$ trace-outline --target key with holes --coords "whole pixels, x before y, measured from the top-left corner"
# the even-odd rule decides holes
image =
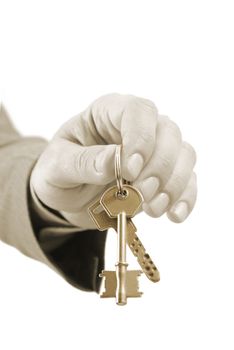
[[[140,296],[137,288],[138,284],[137,275],[138,277],[138,272],[131,281],[127,273],[126,250],[127,228],[127,218],[133,217],[141,205],[143,201],[142,195],[137,189],[132,186],[128,185],[124,185],[122,192],[119,191],[118,186],[114,186],[106,190],[102,196],[100,202],[103,207],[110,217],[117,218],[117,237],[118,243],[117,248],[118,256],[116,266],[116,303],[119,305],[125,305],[127,302],[128,293],[127,295],[127,284],[133,288],[133,296]],[[106,279],[106,291],[108,294],[108,285],[113,284],[113,279],[111,283],[109,276],[105,274],[105,270],[103,274]]]
[[[153,282],[158,282],[160,279],[160,273],[147,252],[146,251],[142,243],[136,234],[137,230],[131,218],[127,218],[127,243],[132,252],[136,258],[143,271],[149,280]],[[88,210],[90,216],[96,225],[99,230],[102,231],[106,230],[109,228],[113,228],[117,233],[117,218],[111,218],[107,213],[100,203],[100,199],[90,206]]]

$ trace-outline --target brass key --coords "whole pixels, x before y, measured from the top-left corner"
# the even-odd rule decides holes
[[[160,279],[160,273],[147,252],[146,251],[142,243],[136,234],[137,230],[131,218],[127,218],[127,243],[132,252],[136,258],[143,271],[149,280],[153,282],[158,282]],[[100,231],[108,230],[108,228],[112,228],[117,232],[117,218],[111,218],[104,209],[100,203],[100,200],[98,200],[89,207],[89,214],[92,219]]]
[[[141,193],[135,188],[129,185],[123,185],[121,193],[118,186],[113,186],[105,191],[100,200],[101,204],[110,217],[117,218],[118,248],[118,260],[116,264],[116,278],[117,282],[116,293],[116,303],[119,305],[125,305],[127,302],[127,291],[126,287],[128,275],[127,274],[126,249],[127,225],[127,218],[133,217],[141,205],[143,201]],[[138,296],[138,290],[136,290],[136,295],[134,296]],[[102,274],[105,275],[105,270]]]

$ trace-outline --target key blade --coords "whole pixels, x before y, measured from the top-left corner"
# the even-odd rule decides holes
[[[127,228],[128,231],[127,236],[127,243],[134,256],[138,259],[137,260],[143,271],[149,280],[155,283],[159,281],[160,279],[160,274],[156,266],[147,252],[142,243],[138,237],[136,233],[136,228],[131,219],[128,219],[128,223]]]

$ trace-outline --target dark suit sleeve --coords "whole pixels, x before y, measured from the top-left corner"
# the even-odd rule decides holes
[[[35,207],[35,199],[30,187],[30,176],[33,168],[38,158],[47,145],[47,141],[38,137],[24,137],[18,133],[12,124],[8,114],[2,105],[0,107],[0,186],[1,190],[0,195],[0,239],[4,242],[14,247],[29,257],[44,263],[60,275],[73,286],[85,291],[99,291],[101,281],[99,274],[104,267],[104,255],[106,236],[107,232],[100,232],[97,230],[90,230],[84,231],[71,225],[58,213],[46,207],[41,203],[38,202],[42,212],[38,212]],[[51,220],[44,220],[43,211],[48,213]]]
[[[28,193],[29,199],[30,216],[32,223],[34,233],[43,251],[46,255],[53,265],[57,267],[67,281],[74,286],[86,291],[94,291],[99,292],[101,281],[99,274],[104,268],[104,262],[105,246],[107,231],[101,232],[97,230],[88,230],[84,231],[72,226],[58,213],[44,206],[29,188]],[[47,218],[45,222],[43,215],[39,215],[38,210],[34,210],[35,202],[43,208],[47,211]],[[51,222],[48,222],[48,213],[51,218]]]

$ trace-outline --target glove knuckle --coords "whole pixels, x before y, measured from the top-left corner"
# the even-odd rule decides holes
[[[167,156],[162,154],[158,154],[158,160],[160,171],[161,172],[163,173],[168,169],[172,168],[172,163],[171,159]]]
[[[150,148],[153,144],[154,146],[155,138],[151,131],[149,130],[143,130],[141,134],[139,136],[139,143],[146,144],[150,145],[149,146]]]
[[[194,148],[188,143],[187,142],[183,142],[183,148],[188,151],[189,155],[195,165],[196,162],[196,152]]]
[[[81,148],[77,155],[74,157],[75,165],[75,171],[80,173],[81,168],[82,169],[84,169],[88,167],[89,155],[88,149],[85,147],[83,148]]]
[[[149,112],[149,110],[157,110],[157,109],[154,103],[150,100],[139,97],[132,95],[126,95],[125,98],[125,108],[128,109],[134,109],[138,108],[139,109],[143,109],[147,112]]]
[[[169,119],[165,120],[166,126],[168,129],[169,131],[170,129],[171,134],[175,136],[176,138],[181,139],[182,135],[181,137],[181,132],[179,127],[178,126],[175,122],[168,118]]]
[[[137,104],[137,97],[133,95],[125,95],[124,98],[124,105],[125,109],[128,109],[135,108]]]
[[[173,181],[173,192],[178,194],[182,192],[185,187],[186,184],[184,178],[179,174],[174,174]]]
[[[52,142],[48,145],[47,150],[42,160],[45,165],[46,171],[46,177],[51,180],[55,178],[56,178],[56,174],[58,173],[58,169],[60,169],[60,161],[61,163],[60,156],[60,148],[58,144],[54,142]]]

